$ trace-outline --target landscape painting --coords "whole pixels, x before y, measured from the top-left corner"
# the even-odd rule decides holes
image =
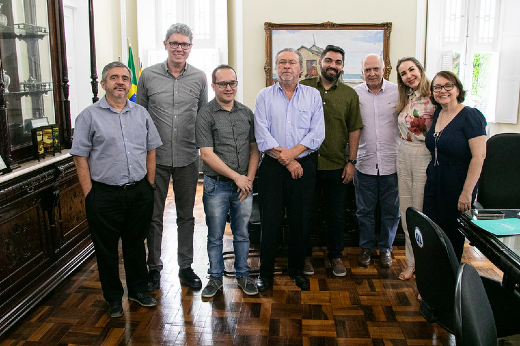
[[[361,61],[368,54],[373,53],[382,56],[385,62],[384,76],[388,79],[391,69],[389,54],[389,42],[391,30],[391,23],[371,24],[339,24],[328,22],[319,24],[284,24],[264,23],[266,34],[266,63],[264,68],[266,73],[266,86],[273,85],[277,80],[276,69],[274,65],[277,52],[285,48],[292,48],[298,50],[304,58],[302,79],[319,75],[319,60],[321,53],[326,46],[332,44],[345,49],[345,61],[342,81],[349,85],[354,86],[362,82],[361,67]]]

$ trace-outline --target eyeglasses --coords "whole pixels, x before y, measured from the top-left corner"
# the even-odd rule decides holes
[[[434,85],[432,88],[435,93],[439,93],[443,87],[445,91],[451,91],[454,87],[456,85],[449,83],[448,83],[444,85]]]
[[[294,65],[298,64],[298,61],[294,60],[280,60],[276,63],[279,65],[283,65],[281,66],[288,64],[292,66],[296,66]]]
[[[228,85],[233,89],[235,89],[237,87],[238,83],[238,81],[234,80],[235,81],[223,82],[217,82],[213,84],[218,85],[219,89],[226,89]]]
[[[169,47],[172,49],[176,49],[180,46],[182,49],[183,50],[189,50],[192,45],[193,44],[182,42],[182,43],[174,41],[175,42],[169,42],[168,40]]]

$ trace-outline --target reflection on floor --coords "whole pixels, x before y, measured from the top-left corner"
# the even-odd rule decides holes
[[[201,299],[201,290],[195,291],[181,286],[177,276],[177,247],[174,200],[170,189],[165,216],[165,223],[163,258],[165,267],[162,273],[161,290],[153,292],[159,303],[156,308],[142,308],[136,303],[123,300],[124,317],[110,320],[106,312],[107,305],[102,297],[95,258],[88,260],[63,284],[56,289],[8,333],[0,339],[0,346],[15,345],[260,345],[455,345],[454,338],[438,326],[427,323],[420,314],[414,278],[405,282],[397,278],[405,262],[404,247],[394,249],[394,263],[392,269],[382,269],[377,260],[367,268],[359,268],[356,263],[359,248],[349,248],[344,251],[343,261],[348,270],[347,277],[334,278],[323,248],[315,248],[313,262],[316,272],[311,278],[311,291],[301,292],[287,276],[277,274],[273,290],[253,297],[244,296],[232,277],[225,277],[223,290],[211,299]],[[207,283],[208,258],[206,251],[206,229],[202,204],[202,191],[200,185],[196,197],[195,263],[193,267],[203,280],[203,286]],[[474,248],[466,245],[463,259],[475,266],[482,274],[499,280],[502,273]],[[225,250],[231,248],[231,235],[226,231]],[[253,256],[251,266],[258,267],[258,258]],[[232,263],[228,261],[228,271]]]

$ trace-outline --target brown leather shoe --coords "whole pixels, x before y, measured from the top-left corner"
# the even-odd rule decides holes
[[[371,262],[372,258],[372,249],[362,249],[362,251],[359,257],[358,258],[358,265],[363,267],[367,267]]]
[[[386,251],[380,252],[380,256],[381,266],[384,268],[390,268],[392,265],[392,260],[391,251],[387,250],[389,251]]]

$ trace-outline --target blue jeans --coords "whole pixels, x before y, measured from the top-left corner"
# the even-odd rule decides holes
[[[399,207],[398,186],[397,173],[382,176],[363,174],[356,169],[354,181],[356,202],[357,208],[356,215],[358,219],[360,233],[359,246],[364,249],[373,249],[378,247],[380,251],[392,251],[392,247],[400,217]],[[375,234],[375,211],[378,199],[379,199],[381,210],[381,233],[379,242],[377,242]]]
[[[252,210],[253,197],[251,193],[244,201],[239,201],[239,194],[237,185],[232,181],[217,181],[204,175],[203,192],[203,199],[204,209],[206,216],[206,223],[208,228],[207,249],[210,265],[208,272],[211,279],[221,279],[224,272],[223,247],[223,238],[228,212],[230,216],[230,223],[233,236],[233,245],[235,257],[234,265],[236,278],[245,277],[249,277],[249,267],[247,263],[250,243],[248,229],[249,221]]]

